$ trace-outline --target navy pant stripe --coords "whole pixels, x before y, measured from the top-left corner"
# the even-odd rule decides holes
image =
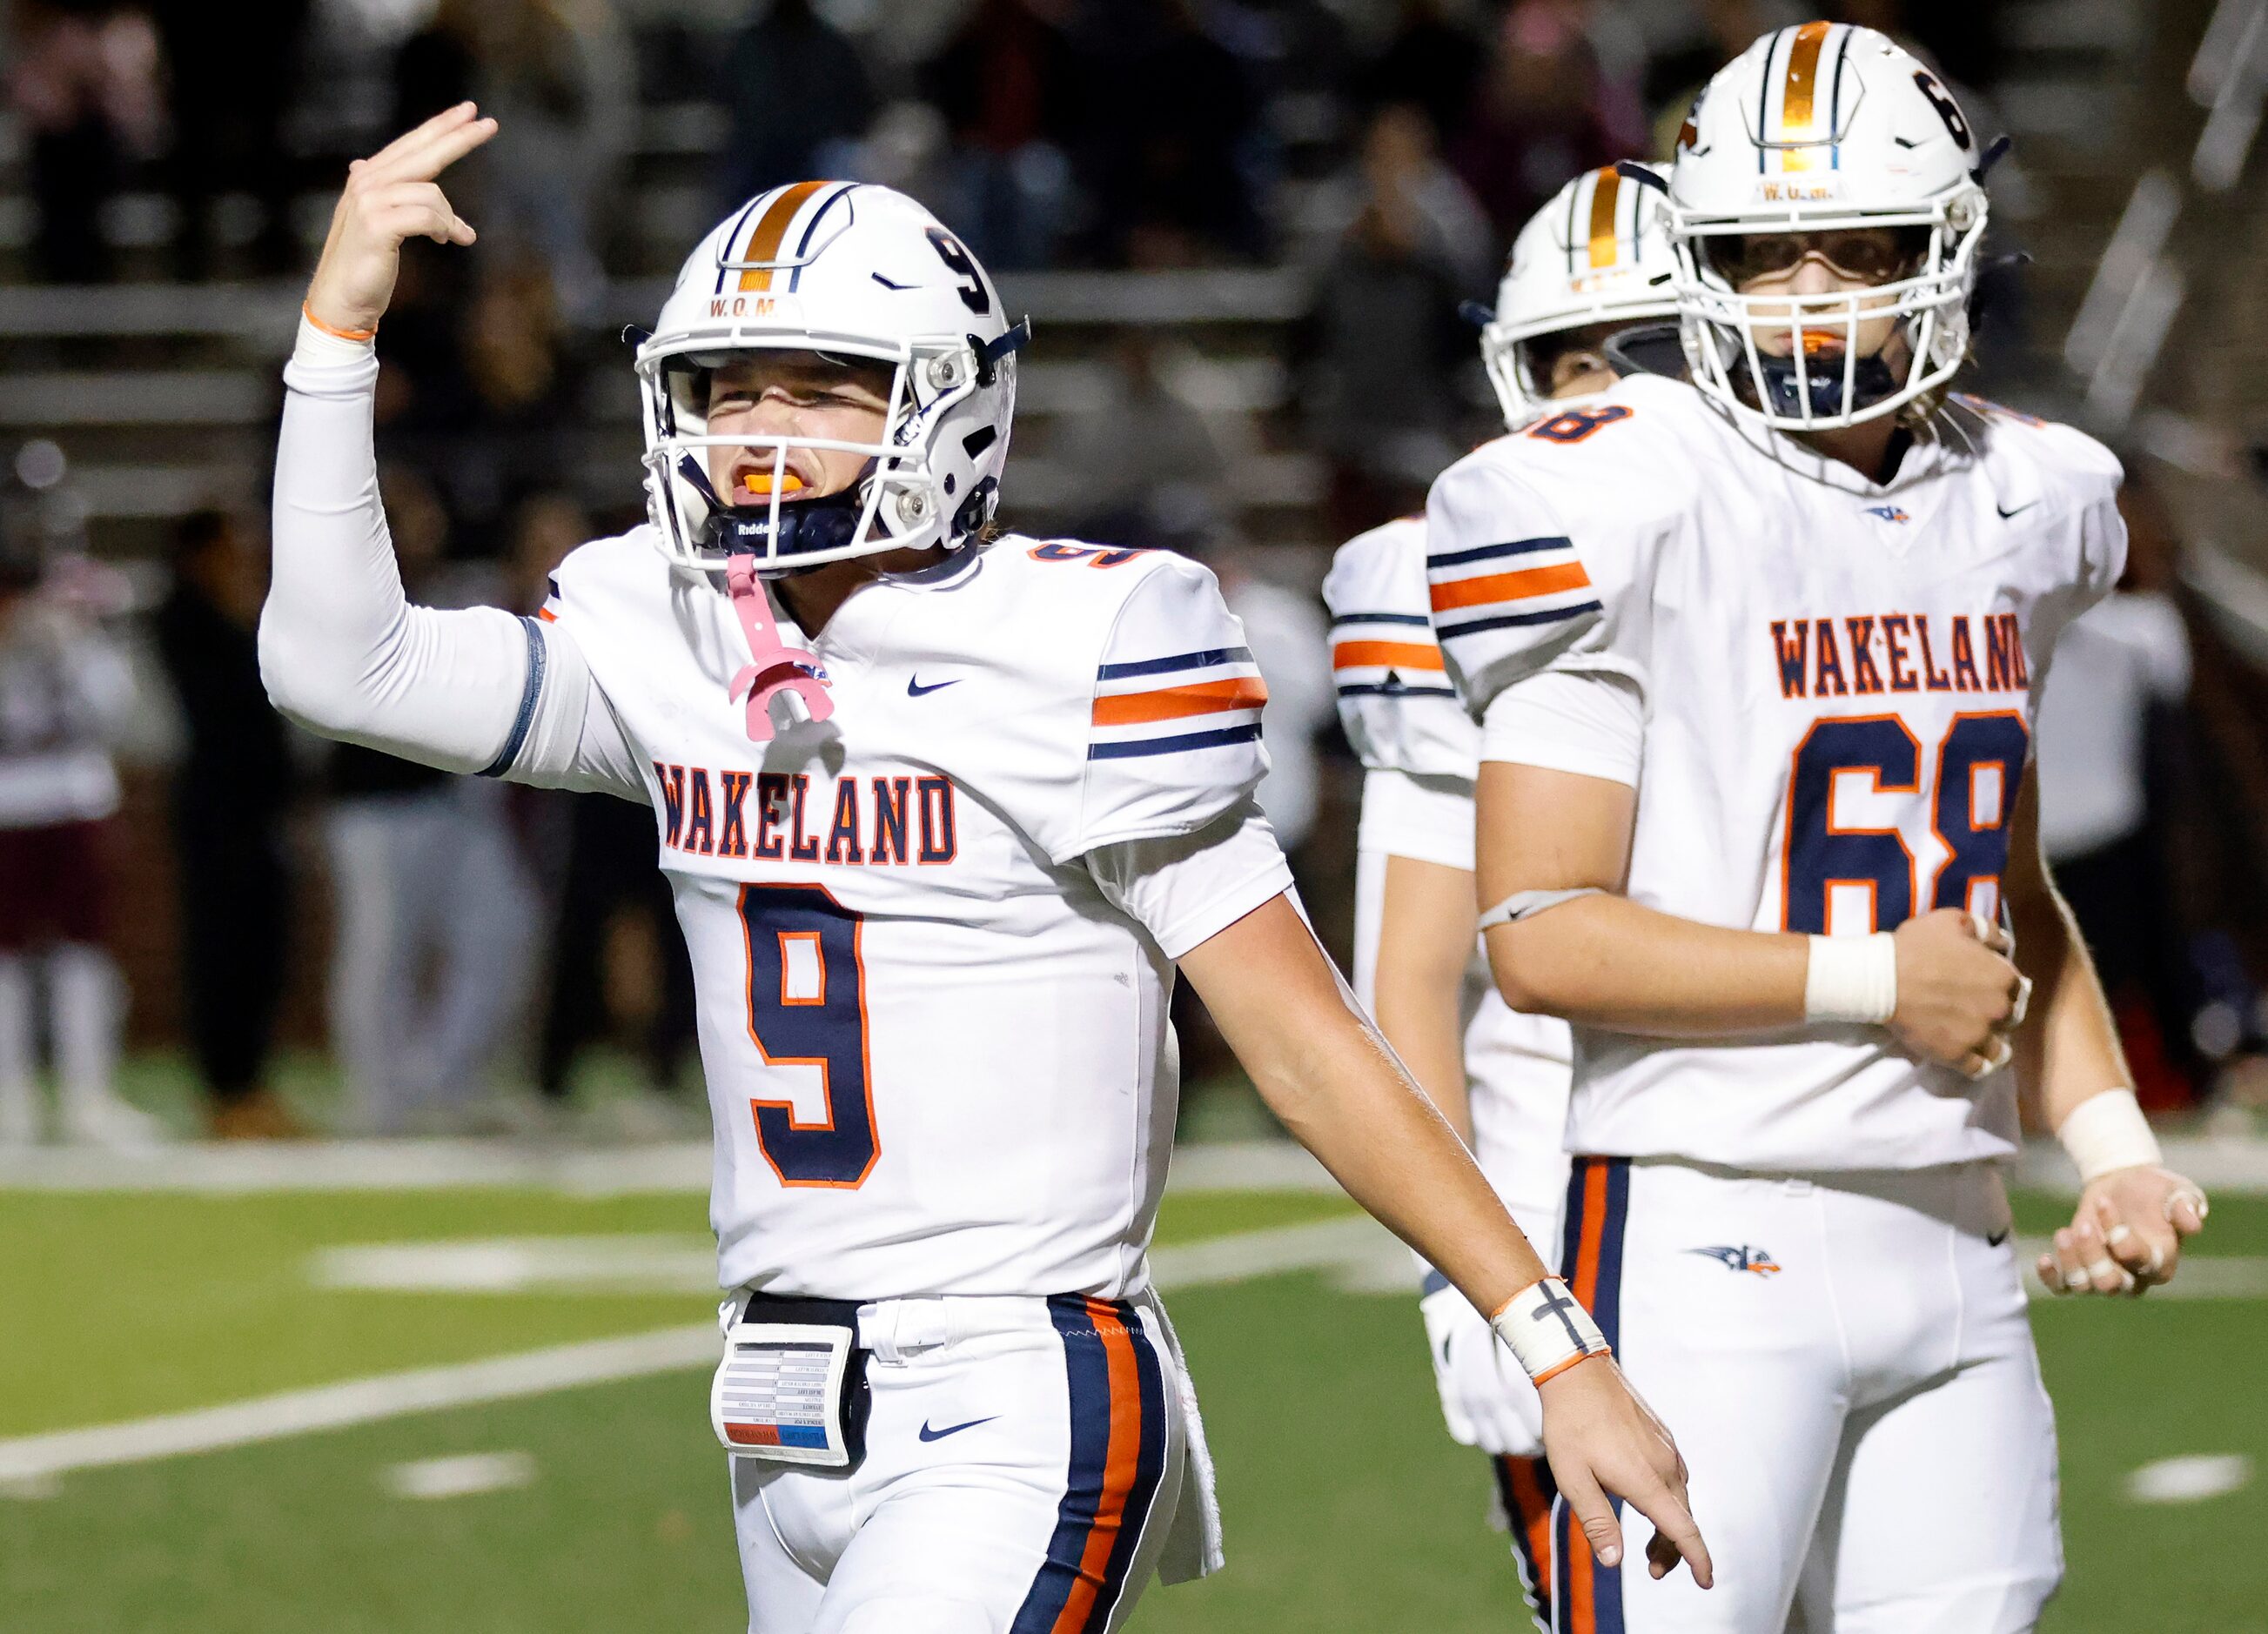
[[[1082,1298],[1059,1295],[1049,1299],[1049,1316],[1064,1343],[1068,1377],[1071,1432],[1065,1490],[1046,1556],[1011,1627],[1011,1634],[1050,1634],[1075,1586],[1087,1536],[1098,1515],[1106,1477],[1110,1432],[1110,1396],[1107,1355]]]

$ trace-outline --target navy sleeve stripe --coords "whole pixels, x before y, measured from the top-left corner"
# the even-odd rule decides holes
[[[528,645],[526,676],[517,715],[505,743],[494,761],[476,775],[486,777],[499,777],[509,771],[525,743],[533,723],[544,678],[547,653],[539,622],[534,617],[521,616]]]
[[[1567,536],[1548,536],[1475,547],[1462,550],[1429,556],[1426,562],[1429,569],[1447,568],[1480,561],[1550,550],[1572,548],[1572,541]]]
[[[1501,629],[1536,625],[1565,621],[1587,614],[1602,611],[1602,604],[1594,600],[1556,608],[1535,612],[1498,615],[1440,628],[1440,634],[1444,643],[1466,636]]]
[[[1262,735],[1259,723],[1171,737],[1094,744],[1088,748],[1089,761],[1149,756],[1256,741]]]
[[[1416,685],[1397,682],[1380,683],[1341,684],[1336,688],[1336,695],[1341,697],[1371,696],[1456,697],[1454,688],[1447,686]]]
[[[1251,663],[1255,660],[1248,647],[1238,647],[1207,650],[1152,659],[1101,665],[1098,678],[1106,681],[1127,679],[1234,663]]]
[[[1418,626],[1425,626],[1431,623],[1430,615],[1423,614],[1390,613],[1350,613],[1338,615],[1334,622],[1334,628],[1348,625],[1367,623]]]

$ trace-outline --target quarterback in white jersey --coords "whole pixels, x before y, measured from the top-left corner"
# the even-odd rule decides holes
[[[1927,69],[1872,31],[1815,22],[1762,39],[1709,85],[1681,136],[1668,199],[1691,387],[1636,376],[1582,410],[1481,449],[1436,483],[1427,513],[1431,610],[1451,675],[1483,729],[1477,865],[1491,967],[1507,1001],[1574,1024],[1564,1271],[1694,1457],[1694,1505],[1727,1564],[1720,1593],[1705,1598],[1561,1550],[1553,1583],[1562,1630],[1775,1630],[1799,1608],[1808,1630],[2008,1634],[2031,1627],[2059,1578],[2053,1424],[2036,1365],[1998,1166],[2016,1150],[2019,1090],[2077,1159],[2087,1189],[2043,1274],[2052,1286],[2134,1292],[2169,1277],[2205,1200],[2159,1163],[2084,949],[2043,870],[2029,755],[2032,710],[2060,630],[2112,586],[2124,557],[2114,460],[2080,433],[1944,392],[1963,356],[1985,160],[1959,110]]]
[[[1553,1241],[1569,1165],[1562,1145],[1571,1060],[1565,1022],[1513,1012],[1497,992],[1480,956],[1475,895],[1473,792],[1481,739],[1448,681],[1429,617],[1423,516],[1397,519],[1342,546],[1322,590],[1333,618],[1333,659],[1341,721],[1366,770],[1358,850],[1354,986],[1390,1043],[1461,1134],[1530,1240]],[[1674,275],[1657,193],[1607,167],[1576,177],[1535,214],[1517,238],[1481,348],[1510,430],[1580,408],[1616,379],[1606,343],[1629,326],[1675,317]],[[1498,1505],[1534,1616],[1548,1630],[1552,1617],[1545,1577],[1553,1487],[1541,1449],[1536,1393],[1477,1311],[1437,1273],[1428,1272],[1421,1306],[1445,1417],[1453,1439],[1489,1454]]]
[[[496,129],[466,104],[355,166],[306,300],[278,448],[275,582],[260,630],[263,671],[278,705],[317,729],[446,767],[647,802],[694,965],[717,1155],[711,1210],[726,1300],[710,1422],[727,1450],[754,1634],[1069,1634],[1119,1628],[1150,1577],[1204,1571],[1220,1559],[1194,1396],[1145,1264],[1175,1115],[1169,983],[1185,970],[1272,1107],[1350,1189],[1492,1316],[1542,1390],[1548,1449],[1604,1561],[1622,1559],[1611,1493],[1655,1518],[1651,1569],[1710,1569],[1684,1515],[1676,1450],[1624,1383],[1595,1326],[1536,1258],[1466,1152],[1362,1019],[1296,910],[1281,855],[1255,804],[1263,682],[1209,573],[1175,556],[998,534],[991,526],[1023,339],[980,266],[915,202],[881,187],[807,181],[758,195],[696,248],[637,360],[645,402],[650,525],[573,553],[539,616],[409,607],[378,504],[371,423],[375,338],[407,235],[473,241],[434,178]]]

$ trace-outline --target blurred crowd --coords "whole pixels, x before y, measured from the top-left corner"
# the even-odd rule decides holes
[[[1086,370],[1090,389],[1049,423],[1045,458],[1079,480],[1048,519],[1066,534],[1195,552],[1219,570],[1270,683],[1269,807],[1329,928],[1349,891],[1344,769],[1315,579],[1336,541],[1410,507],[1493,412],[1460,302],[1488,298],[1513,232],[1539,202],[1583,168],[1666,151],[1696,88],[1753,37],[1799,14],[1776,0],[238,0],[225,14],[181,0],[11,0],[4,85],[33,206],[25,272],[62,284],[153,275],[121,246],[155,247],[154,276],[195,282],[302,273],[345,158],[468,96],[502,120],[502,135],[447,184],[482,237],[477,255],[413,253],[381,335],[380,483],[411,596],[532,611],[569,548],[639,519],[636,468],[603,429],[628,394],[610,291],[669,266],[709,219],[770,184],[821,173],[889,182],[922,196],[997,272],[1288,267],[1309,293],[1267,388],[1154,328],[1127,326]],[[608,799],[513,790],[298,738],[266,705],[252,635],[265,578],[263,522],[244,507],[203,509],[173,524],[168,558],[138,580],[92,562],[61,451],[38,439],[18,450],[0,497],[0,1145],[40,1129],[40,1062],[52,1064],[55,1128],[69,1138],[133,1143],[156,1132],[112,1087],[125,997],[109,946],[122,850],[160,837],[122,830],[117,755],[164,763],[184,1040],[219,1135],[301,1134],[307,1114],[276,1093],[276,1042],[292,991],[317,988],[346,1131],[558,1128],[585,1049],[611,1039],[641,1089],[606,1103],[618,1134],[690,1132],[691,985],[644,812]],[[2149,1105],[2180,1106],[2248,1078],[2265,1018],[2251,983],[2268,895],[2268,769],[2258,743],[2262,683],[2176,580],[2174,526],[2145,480],[2131,494],[2137,550],[2127,591],[2079,628],[2040,729],[2051,848],[2111,984]],[[1841,0],[1814,9],[1887,30],[1940,65],[1984,129],[2001,60],[1992,10],[1926,0]],[[1267,413],[1328,473],[1314,537],[1256,550],[1234,503],[1264,450]],[[691,212],[658,236],[640,166],[662,149],[691,161]],[[2021,315],[2014,283],[1995,277],[1984,363]],[[122,200],[164,200],[161,232],[121,232]],[[1994,179],[2020,223],[2026,182],[2013,167]]]

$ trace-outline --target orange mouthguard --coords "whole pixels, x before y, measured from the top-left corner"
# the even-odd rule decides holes
[[[769,472],[743,474],[743,485],[750,495],[770,497],[773,491],[773,475]],[[799,476],[792,471],[782,474],[779,491],[784,496],[799,492],[806,486]]]

